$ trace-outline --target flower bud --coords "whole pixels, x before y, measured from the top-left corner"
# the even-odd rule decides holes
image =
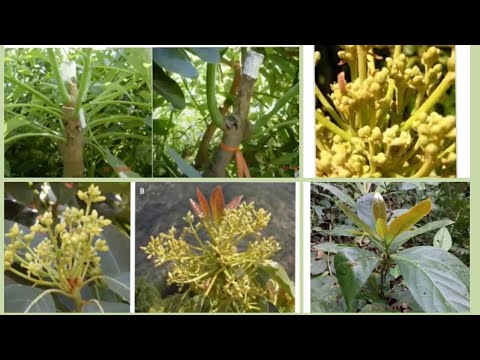
[[[375,222],[379,219],[387,220],[387,210],[385,202],[381,194],[377,192],[376,192],[373,198],[372,205],[372,209]]]

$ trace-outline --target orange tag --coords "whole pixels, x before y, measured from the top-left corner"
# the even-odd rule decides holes
[[[221,141],[220,146],[222,150],[235,153],[236,162],[237,166],[237,173],[238,177],[251,177],[250,173],[242,152],[239,148],[228,146],[222,142]]]

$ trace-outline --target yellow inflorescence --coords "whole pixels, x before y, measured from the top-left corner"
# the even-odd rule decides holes
[[[184,218],[187,225],[178,236],[175,228],[151,238],[147,246],[141,248],[147,255],[147,259],[153,259],[157,266],[171,260],[167,281],[171,284],[177,284],[181,289],[191,291],[196,294],[203,294],[211,299],[212,307],[210,311],[216,312],[221,304],[227,302],[237,311],[252,311],[259,310],[257,300],[259,296],[268,296],[266,288],[261,286],[255,278],[257,267],[268,262],[280,249],[279,243],[271,237],[262,237],[260,231],[267,227],[271,216],[263,209],[256,210],[253,203],[242,203],[237,209],[227,210],[219,222],[207,220],[194,223],[195,219],[190,211]],[[241,252],[238,248],[240,241],[253,236],[255,240],[249,242],[245,251]],[[186,241],[186,237],[193,237],[196,242],[194,246]],[[209,241],[202,241],[200,233],[208,234]]]
[[[454,49],[447,63],[447,71],[444,75],[444,66],[439,62],[441,51],[435,47],[428,48],[420,58],[422,69],[413,63],[402,53],[395,53],[394,57],[385,59],[385,67],[375,70],[373,59],[373,46],[345,45],[338,54],[341,61],[348,62],[352,74],[356,73],[359,62],[359,51],[365,53],[370,62],[366,67],[366,75],[362,78],[358,76],[347,83],[335,83],[331,85],[332,93],[330,97],[335,109],[329,108],[318,89],[317,96],[328,111],[318,109],[316,114],[317,158],[316,162],[317,176],[324,177],[405,177],[454,176],[456,159],[455,146],[455,115],[443,116],[433,111],[434,106],[453,83],[455,76]]]
[[[25,235],[16,222],[5,236],[10,239],[10,243],[6,245],[4,255],[6,271],[11,271],[21,276],[16,269],[11,266],[15,263],[19,263],[22,268],[26,269],[27,274],[22,276],[35,284],[49,285],[69,293],[73,292],[77,286],[81,285],[86,278],[101,275],[99,252],[105,252],[109,250],[106,240],[98,239],[94,242],[95,237],[101,235],[104,227],[110,225],[111,221],[99,215],[96,210],[90,211],[91,204],[102,201],[106,198],[101,195],[98,187],[91,185],[87,192],[78,191],[78,197],[87,203],[87,210],[67,207],[63,213],[63,219],[54,226],[54,219],[52,213],[48,211],[43,214],[38,223],[30,227],[30,232]],[[45,237],[36,245],[32,247],[32,241],[38,234]]]

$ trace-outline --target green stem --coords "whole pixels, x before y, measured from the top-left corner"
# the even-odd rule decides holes
[[[337,112],[328,101],[321,91],[318,87],[319,86],[315,86],[315,94],[320,101],[323,106],[325,107],[329,114],[343,129],[347,129],[347,125]]]
[[[427,113],[439,102],[441,98],[455,81],[455,72],[448,72],[444,78],[441,82],[428,98],[410,117],[401,127],[401,131],[406,131],[410,130],[414,122],[418,117],[422,113]]]
[[[375,68],[375,60],[373,55],[371,54],[367,54],[367,58],[368,72],[370,74],[374,74],[376,69]]]
[[[53,282],[46,281],[42,280],[35,279],[11,267],[6,271],[9,271],[22,278],[36,285],[52,286],[56,286],[57,285]]]
[[[374,172],[375,174],[376,168],[376,164],[373,158],[375,154],[375,149],[374,145],[372,141],[369,141],[369,155],[368,160],[369,158],[370,170],[369,172],[372,176]]]
[[[431,172],[433,168],[434,163],[432,157],[430,156],[429,155],[426,161],[425,161],[421,167],[412,177],[413,178],[417,178],[428,177]]]
[[[447,154],[456,150],[456,143],[453,143],[442,152],[438,155],[438,158],[442,158],[443,157]]]
[[[258,138],[263,136],[267,133],[274,129],[299,123],[299,120],[297,119],[295,120],[291,120],[282,122],[278,124],[276,124],[272,126],[267,127],[265,132],[258,132],[253,135],[252,138]]]
[[[104,133],[96,136],[97,140],[105,138],[119,139],[120,138],[133,138],[141,140],[147,142],[151,140],[150,137],[145,136],[141,135],[124,133],[125,132],[113,132],[109,133]]]
[[[150,103],[146,103],[129,101],[116,100],[113,100],[109,101],[92,101],[87,104],[83,105],[92,107],[96,105],[106,105],[111,104],[118,105],[116,104],[127,105],[136,106],[141,107],[150,108],[151,104]]]
[[[356,80],[358,77],[358,65],[357,58],[352,56],[352,60],[348,63],[350,70],[351,80],[352,82]]]
[[[348,141],[350,140],[351,136],[352,135],[347,132],[346,132],[337,126],[329,120],[318,110],[316,112],[316,120],[326,127],[331,131],[336,134],[340,136],[343,140]]]
[[[16,103],[14,104],[6,104],[4,105],[4,109],[12,109],[22,107],[29,107],[47,112],[55,116],[63,118],[63,114],[55,107],[55,108],[46,107],[41,105],[35,104],[20,103]]]
[[[90,125],[92,128],[98,125],[99,125],[111,122],[123,122],[121,121],[129,122],[131,121],[144,122],[144,118],[135,116],[123,115],[115,115],[117,116],[112,116],[104,118],[97,119],[90,122]]]
[[[256,122],[253,128],[253,133],[256,133],[260,131],[262,126],[265,126],[270,119],[287,103],[295,96],[299,94],[299,83],[297,83],[286,92],[280,99],[276,101],[275,105],[271,111],[258,120]]]
[[[72,298],[74,302],[75,306],[75,311],[77,312],[81,312],[83,307],[83,303],[80,291],[81,291],[81,288],[76,288],[72,295]]]
[[[42,94],[34,89],[34,88],[16,79],[12,76],[9,74],[4,74],[5,81],[8,81],[29,92],[43,102],[48,105],[52,107],[56,107],[56,106],[52,101]]]
[[[73,298],[72,295],[65,292],[61,290],[57,289],[50,289],[43,292],[34,299],[25,310],[24,313],[28,313],[31,308],[43,297],[48,294],[53,293],[58,293],[70,298]]]
[[[189,86],[188,85],[187,81],[182,76],[182,80],[185,87],[195,105],[196,109],[200,112],[203,118],[205,118],[207,117],[204,110],[203,109],[198,103],[195,97],[192,93]]]
[[[224,118],[223,117],[219,110],[216,98],[216,64],[212,64],[208,63],[207,66],[206,87],[207,103],[209,112],[214,122],[219,128],[223,127]]]
[[[394,59],[396,59],[401,53],[402,49],[402,45],[395,45],[394,52]]]
[[[357,45],[358,68],[359,72],[359,77],[362,83],[367,77],[367,71],[366,54],[365,50],[364,45]]]
[[[65,138],[56,135],[43,133],[26,133],[24,134],[19,134],[8,138],[4,140],[4,145],[6,145],[13,142],[23,138],[32,137],[47,137],[52,139],[56,141],[57,142],[65,142]]]
[[[53,72],[54,77],[55,77],[60,94],[64,105],[68,104],[70,102],[70,98],[64,82],[61,76],[57,61],[55,56],[54,49],[50,48],[47,51],[49,56],[50,62]]]
[[[88,90],[88,86],[90,75],[90,62],[92,49],[86,49],[85,54],[83,66],[83,71],[78,92],[78,95],[74,110],[73,117],[76,118],[79,116],[80,109],[82,105],[83,100]]]

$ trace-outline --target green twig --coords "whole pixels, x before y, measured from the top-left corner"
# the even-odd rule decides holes
[[[253,128],[253,133],[260,131],[262,126],[265,126],[270,119],[287,103],[295,96],[299,94],[299,82],[289,89],[280,99],[276,101],[275,105],[271,111],[267,114],[262,117],[258,120],[256,122]]]
[[[13,142],[23,138],[32,137],[47,137],[61,143],[66,141],[64,137],[59,136],[51,134],[43,133],[27,133],[23,134],[19,134],[8,138],[4,140],[4,145],[6,145]]]
[[[351,134],[343,130],[333,123],[328,119],[318,110],[316,112],[316,120],[318,121],[328,129],[334,133],[340,136],[343,140],[347,141],[351,139]]]
[[[401,131],[406,131],[410,130],[414,122],[418,117],[422,113],[427,113],[439,102],[441,98],[455,81],[455,72],[448,72],[442,81],[428,98],[410,117],[401,127]]]
[[[216,64],[212,64],[208,63],[207,66],[206,91],[207,97],[207,101],[208,109],[213,121],[220,128],[224,127],[223,126],[224,119],[219,110],[216,98]]]
[[[26,84],[16,79],[12,76],[9,74],[4,74],[5,81],[8,81],[21,88],[29,92],[43,102],[48,105],[52,107],[56,107],[56,106],[52,101],[29,85]]]
[[[366,54],[365,50],[364,45],[357,45],[357,46],[358,68],[360,81],[363,82],[367,77],[367,71]]]
[[[321,91],[318,87],[319,86],[315,86],[315,94],[325,108],[328,112],[331,117],[345,130],[348,128],[345,122],[344,121],[337,112],[328,101]]]
[[[64,105],[66,105],[70,102],[70,98],[64,82],[61,76],[57,61],[55,56],[54,49],[50,48],[47,51],[49,56],[50,62],[53,72],[53,74],[56,80],[60,95],[61,95],[62,101]]]
[[[83,66],[83,71],[78,92],[78,97],[75,106],[73,117],[78,117],[83,100],[88,90],[90,74],[90,65],[91,55],[92,49],[86,49],[85,54]]]

